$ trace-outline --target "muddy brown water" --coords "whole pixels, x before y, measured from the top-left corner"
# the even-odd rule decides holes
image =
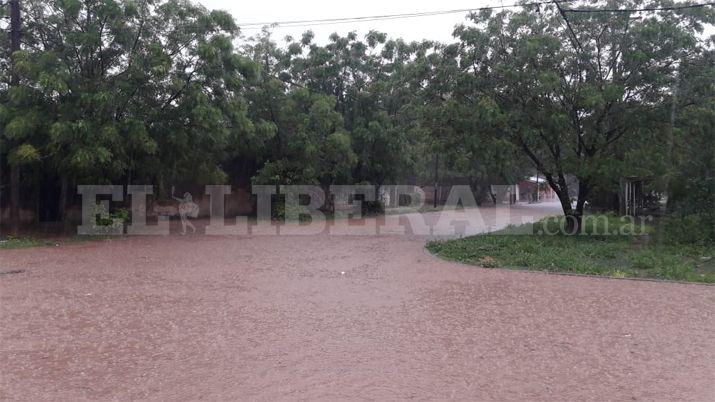
[[[438,260],[424,249],[425,238],[416,236],[316,236],[170,236],[83,243],[59,247],[0,251],[0,268],[25,272],[0,277],[0,400],[404,400],[664,400],[715,401],[714,288],[706,286],[584,278],[475,268]],[[555,212],[544,207],[522,213],[533,217]]]

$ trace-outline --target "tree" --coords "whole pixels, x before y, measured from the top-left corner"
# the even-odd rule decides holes
[[[524,160],[512,144],[500,138],[500,126],[496,122],[498,108],[487,98],[473,96],[473,73],[460,62],[461,57],[458,44],[436,46],[432,52],[415,60],[416,70],[424,75],[417,80],[429,82],[419,93],[422,115],[422,124],[429,133],[432,152],[440,156],[446,171],[444,175],[462,176],[467,178],[479,204],[488,199],[491,200],[491,184],[516,183],[519,178],[526,174]]]
[[[15,54],[21,50],[21,33],[22,27],[20,5],[20,0],[9,0],[7,3],[9,7],[10,21],[10,30],[9,52],[6,54],[4,66],[8,68],[3,71],[10,71],[10,75],[2,78],[9,79],[9,83],[3,85],[3,89],[15,89],[19,83],[19,79],[16,62],[12,61]],[[10,166],[10,213],[13,232],[17,232],[20,220],[19,215],[20,193],[20,170],[27,154],[31,160],[34,155],[30,145],[22,144],[12,150],[13,160],[7,159]],[[0,151],[9,145],[12,146],[14,142],[6,138],[4,142],[0,137]],[[10,96],[9,90],[5,96]],[[6,112],[3,108],[0,112]]]
[[[707,50],[690,56],[680,65],[678,82],[669,106],[672,126],[670,131],[671,137],[667,154],[671,169],[666,177],[668,181],[668,198],[667,213],[674,218],[669,223],[688,233],[678,233],[679,241],[687,239],[697,242],[715,242],[715,100],[712,95],[715,91],[715,52],[711,47]]]
[[[391,100],[393,85],[399,85],[393,72],[396,63],[404,63],[404,58],[398,61],[388,60],[387,53],[378,51],[377,47],[382,43],[387,48],[395,45],[385,44],[386,34],[370,32],[363,43],[352,33],[344,37],[334,34],[329,44],[322,46],[314,44],[312,32],[306,32],[298,42],[288,37],[286,50],[281,49],[272,41],[268,32],[264,32],[246,50],[263,69],[263,83],[250,96],[253,115],[273,128],[270,155],[265,158],[270,161],[257,177],[260,182],[272,177],[271,182],[281,177],[294,183],[298,179],[329,184],[339,179],[342,183],[367,182],[379,185],[398,178],[404,170],[406,152],[399,152],[404,149],[406,132],[399,129],[397,116],[402,104]],[[325,131],[325,127],[335,127],[335,132]]]
[[[708,150],[711,110],[707,82],[712,45],[697,39],[703,23],[714,16],[708,8],[643,13],[593,12],[599,8],[635,7],[641,0],[594,2],[584,9],[560,10],[561,4],[471,15],[473,24],[456,29],[456,43],[406,42],[372,30],[362,38],[354,33],[331,35],[326,45],[316,44],[311,31],[277,45],[267,29],[237,49],[233,45],[240,31],[230,15],[182,0],[150,0],[138,3],[119,0],[24,0],[22,9],[23,33],[21,50],[9,35],[0,37],[0,152],[10,170],[11,206],[44,204],[51,193],[57,210],[64,211],[72,185],[83,183],[156,184],[159,198],[165,196],[168,184],[251,183],[332,185],[357,183],[381,185],[401,181],[432,181],[435,164],[450,175],[466,177],[480,200],[487,199],[491,184],[517,181],[535,167],[556,191],[574,232],[578,231],[585,203],[598,189],[614,190],[620,176],[649,174],[669,180],[673,194],[700,194],[698,200],[709,197]],[[689,197],[672,197],[670,210],[684,211]],[[29,190],[20,201],[20,185]],[[578,192],[575,207],[570,198]]]
[[[654,12],[636,16],[629,13],[597,12],[565,12],[557,6],[525,7],[521,11],[487,12],[471,15],[475,25],[460,27],[456,32],[460,40],[460,63],[473,74],[473,96],[489,99],[497,105],[504,137],[523,150],[559,197],[572,234],[579,232],[585,203],[599,181],[614,175],[608,168],[624,141],[654,142],[664,121],[658,118],[659,107],[672,89],[678,64],[684,54],[695,51],[701,45],[697,38],[704,21],[712,20],[712,12],[706,9]],[[582,10],[597,10],[601,8],[638,8],[639,1],[615,2],[609,1],[578,8]],[[569,174],[578,180],[578,197],[574,208],[568,181]]]
[[[301,85],[314,92],[329,94],[335,98],[335,111],[342,115],[345,129],[352,137],[352,149],[358,157],[351,176],[355,182],[380,185],[396,180],[406,171],[405,166],[410,164],[410,153],[405,151],[408,147],[409,124],[401,113],[409,100],[405,93],[407,83],[402,72],[411,55],[419,45],[415,43],[408,45],[401,41],[389,41],[385,33],[370,31],[362,41],[352,32],[344,37],[334,34],[330,36],[330,42],[323,47],[312,43],[312,32],[305,33],[299,42],[292,41],[288,46],[289,68],[285,74],[288,80],[295,85]]]
[[[20,86],[11,92],[3,114],[4,136],[17,142],[30,141],[20,147],[25,158],[38,156],[46,165],[45,170],[57,174],[61,183],[59,210],[65,205],[68,183],[139,182],[159,184],[160,192],[166,180],[192,180],[202,183],[216,183],[226,179],[220,165],[234,145],[254,130],[243,101],[244,84],[255,70],[248,59],[236,53],[231,42],[239,32],[231,16],[224,12],[214,11],[183,1],[153,1],[137,3],[112,0],[88,0],[50,1],[27,0],[25,4],[26,30],[25,49],[15,54]]]

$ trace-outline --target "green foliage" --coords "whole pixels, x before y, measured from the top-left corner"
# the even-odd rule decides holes
[[[206,183],[226,179],[220,165],[232,147],[254,131],[242,96],[244,75],[252,70],[232,46],[238,28],[229,14],[217,11],[210,12],[190,2],[164,1],[153,4],[105,0],[98,2],[28,0],[23,5],[27,49],[13,56],[21,84],[8,91],[2,115],[3,135],[10,145],[23,143],[22,161],[44,159],[47,167],[75,182],[111,182],[128,177],[149,183],[178,178]]]
[[[472,24],[458,27],[456,33],[460,39],[459,64],[466,77],[462,86],[471,100],[486,96],[496,104],[496,111],[488,121],[498,127],[494,132],[520,149],[546,178],[561,200],[567,215],[582,216],[585,203],[597,188],[616,191],[619,177],[634,175],[662,176],[668,169],[668,137],[670,122],[661,117],[670,113],[671,94],[678,83],[678,68],[689,55],[697,55],[708,45],[698,38],[701,23],[712,21],[713,13],[709,8],[690,13],[660,12],[634,19],[626,13],[570,13],[568,27],[556,6],[549,5],[534,13],[529,7],[497,13],[472,14]],[[618,2],[619,8],[638,7],[639,0]],[[613,7],[611,2],[583,5],[590,8]],[[578,192],[577,208],[572,211],[570,197]],[[569,174],[577,179],[577,190],[565,179]],[[656,1],[652,5],[669,3]]]
[[[664,217],[660,223],[663,229],[663,242],[675,244],[693,244],[700,245],[715,244],[714,227],[715,223],[712,219],[712,213],[705,212],[698,214],[692,214],[686,215],[672,214]]]
[[[37,149],[33,146],[29,144],[22,144],[14,150],[10,155],[7,162],[11,165],[26,165],[40,161],[41,157]]]
[[[715,91],[715,51],[710,49],[687,60],[682,67],[671,116],[675,125],[672,129],[669,153],[671,169],[667,176],[669,197],[667,209],[668,215],[663,222],[664,239],[670,242],[715,243],[715,99],[712,95]]]
[[[239,31],[231,15],[184,0],[129,1],[23,0],[23,49],[10,56],[6,35],[0,38],[0,157],[34,180],[21,180],[28,194],[39,194],[39,184],[120,183],[155,184],[160,199],[172,183],[203,184],[233,183],[330,185],[360,183],[430,182],[447,177],[468,181],[481,201],[488,198],[490,184],[514,183],[537,168],[564,201],[567,214],[581,214],[584,203],[595,191],[612,191],[624,175],[660,177],[658,185],[669,187],[669,213],[681,217],[697,214],[715,232],[715,212],[713,82],[712,43],[701,39],[702,23],[712,20],[712,11],[642,13],[643,18],[633,20],[624,13],[585,13],[572,15],[574,39],[554,5],[544,5],[537,14],[531,7],[472,14],[470,23],[455,29],[455,43],[407,42],[373,30],[361,38],[356,33],[332,34],[325,45],[315,43],[312,31],[278,44],[267,29],[236,47]],[[569,211],[570,197],[576,191],[566,178],[577,177],[580,196],[576,211]],[[620,6],[639,5],[639,0],[628,0]]]
[[[0,239],[0,250],[7,249],[14,249],[34,247],[38,246],[43,244],[41,242],[32,238],[21,238],[9,237],[4,239]]]
[[[120,208],[109,213],[103,216],[104,210],[101,206],[97,205],[93,213],[96,217],[95,225],[95,229],[110,228],[119,228],[123,227],[128,221],[129,223],[130,214],[128,210],[123,208]]]
[[[254,43],[246,47],[246,51],[262,69],[261,74],[263,82],[254,92],[248,94],[251,115],[259,128],[268,134],[251,153],[262,166],[252,180],[257,183],[294,183],[298,180],[327,186],[333,183],[369,182],[379,184],[389,180],[396,180],[406,171],[411,159],[411,153],[402,152],[407,145],[407,131],[400,128],[401,122],[394,112],[402,105],[393,101],[395,87],[400,84],[383,71],[390,69],[391,60],[387,60],[378,53],[368,51],[387,41],[384,34],[372,32],[366,37],[367,43],[360,41],[354,33],[344,37],[333,35],[329,44],[321,47],[312,43],[312,33],[308,32],[298,42],[290,38],[285,50],[278,47],[267,32],[254,39]]]
[[[633,218],[628,216],[621,217],[611,214],[606,214],[602,215],[587,215],[583,217],[582,227],[580,235],[589,236],[635,236],[651,234],[653,230],[652,226],[648,226],[646,221],[643,220],[637,221]],[[531,232],[533,234],[564,235],[568,235],[568,217],[560,216],[562,217],[550,217],[533,224]],[[529,225],[519,228],[521,230]]]

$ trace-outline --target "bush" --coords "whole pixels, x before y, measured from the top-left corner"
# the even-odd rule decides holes
[[[662,227],[663,240],[667,243],[678,244],[691,244],[702,245],[715,243],[715,230],[709,214],[696,214],[683,215],[673,214],[664,217],[660,223]]]
[[[362,215],[367,216],[383,214],[385,210],[383,203],[380,201],[363,201],[361,204]]]
[[[308,196],[302,195],[299,198],[300,205],[287,205],[285,201],[285,195],[280,194],[273,197],[271,209],[271,219],[281,221],[283,220],[288,221],[295,220],[293,218],[298,214],[298,222],[306,222],[311,220],[310,214],[303,213],[306,206],[310,200]]]
[[[129,221],[130,215],[129,211],[127,209],[121,208],[111,213],[106,217],[101,216],[103,209],[98,205],[93,212],[96,215],[98,215],[96,221],[95,229],[103,229],[124,227],[125,224]]]

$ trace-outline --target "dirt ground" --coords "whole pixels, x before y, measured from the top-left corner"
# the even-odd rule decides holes
[[[333,236],[321,234],[306,236],[192,236],[142,237],[64,245],[60,247],[0,251],[0,271],[20,270],[25,272],[0,275],[0,400],[285,400],[306,399],[337,400],[582,400],[715,401],[715,287],[563,276],[473,268],[439,260],[424,250],[424,236]],[[544,207],[536,210],[525,208],[522,215],[543,216],[555,211]],[[494,209],[482,213],[493,218]]]

